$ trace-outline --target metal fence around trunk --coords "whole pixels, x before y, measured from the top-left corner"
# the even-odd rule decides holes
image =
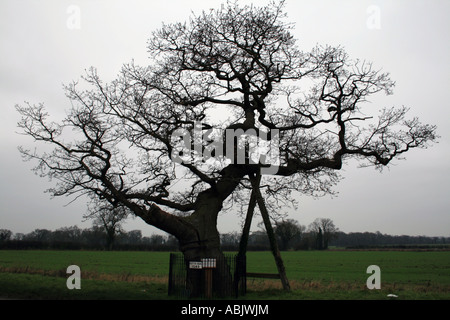
[[[246,261],[245,257],[239,257],[235,255],[227,254],[220,258],[212,259],[186,260],[181,253],[170,253],[169,282],[168,292],[170,296],[182,299],[189,299],[193,298],[206,299],[239,297],[245,295],[246,289]]]

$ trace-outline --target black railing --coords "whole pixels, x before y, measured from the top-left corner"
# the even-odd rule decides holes
[[[228,298],[235,298],[245,295],[246,289],[246,261],[245,257],[239,257],[235,255],[225,255],[221,258],[211,259],[187,260],[182,254],[176,254],[172,253],[170,256],[169,277],[169,285],[168,290],[169,296],[175,297],[181,299],[190,299],[194,298],[203,299]]]

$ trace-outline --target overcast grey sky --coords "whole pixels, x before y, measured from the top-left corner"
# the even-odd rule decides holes
[[[372,169],[358,169],[352,164],[343,171],[344,180],[337,186],[338,196],[317,199],[301,197],[299,212],[291,212],[290,216],[306,226],[318,217],[330,217],[343,232],[370,231],[394,234],[450,236],[450,105],[448,97],[450,86],[449,56],[450,1],[430,0],[309,1],[287,0],[288,19],[296,24],[295,34],[302,49],[308,50],[317,44],[342,45],[352,57],[370,60],[376,67],[390,73],[397,85],[393,97],[374,97],[372,107],[378,108],[404,105],[411,108],[411,116],[419,116],[423,122],[437,125],[439,129],[440,143],[427,150],[414,150],[406,155],[406,161],[396,161],[394,166],[380,174]],[[0,105],[2,112],[0,119],[0,227],[27,234],[37,228],[55,229],[68,226],[90,227],[90,222],[81,223],[86,204],[79,202],[64,207],[71,199],[53,199],[43,192],[53,184],[31,173],[32,164],[22,162],[17,145],[32,147],[32,140],[15,133],[18,116],[13,108],[17,104],[43,102],[51,114],[62,115],[70,106],[61,85],[77,79],[89,66],[95,66],[100,76],[106,81],[112,80],[123,65],[133,59],[140,65],[148,64],[146,43],[152,31],[160,27],[163,22],[185,21],[192,13],[219,7],[224,0],[115,1],[111,0],[80,1],[28,0],[1,0],[0,5]],[[219,218],[219,231],[226,232],[240,229],[238,217],[228,213]],[[139,229],[146,235],[156,231],[137,219],[126,224],[126,230]],[[255,0],[256,5],[268,2]],[[253,1],[238,1],[245,4]]]

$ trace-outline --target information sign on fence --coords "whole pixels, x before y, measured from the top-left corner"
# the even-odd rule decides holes
[[[189,268],[192,269],[202,269],[203,267],[203,263],[201,262],[194,261],[190,261],[189,264]]]
[[[203,268],[208,269],[212,269],[216,268],[216,259],[212,259],[208,258],[209,259],[202,259],[202,264]]]

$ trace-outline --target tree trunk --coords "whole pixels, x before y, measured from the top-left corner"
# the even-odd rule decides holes
[[[317,235],[316,242],[316,246],[317,250],[323,250],[323,235],[322,230],[319,226],[319,231]]]
[[[107,234],[106,235],[106,250],[108,251],[112,251],[114,246],[115,238],[115,230],[106,229]]]
[[[198,195],[194,213],[188,217],[182,218],[182,223],[188,226],[189,233],[184,230],[173,233],[178,239],[180,243],[180,250],[183,254],[186,261],[201,261],[201,259],[217,259],[217,263],[213,277],[214,284],[213,291],[214,295],[220,297],[225,297],[230,295],[233,285],[232,274],[220,247],[220,237],[217,227],[217,217],[222,208],[224,200],[233,192],[246,172],[242,166],[230,166],[222,171],[222,179],[217,183],[215,187],[204,191]],[[188,283],[193,297],[201,295],[202,289],[198,287],[201,280],[195,279],[195,276],[189,277],[190,273],[188,271]]]
[[[214,296],[226,296],[230,293],[228,288],[232,287],[232,278],[229,267],[226,263],[224,256],[220,247],[220,237],[217,227],[217,219],[225,200],[236,188],[244,176],[248,174],[245,166],[231,165],[221,171],[221,179],[211,188],[200,193],[197,198],[194,211],[190,216],[184,217],[180,217],[166,212],[153,203],[150,210],[143,212],[140,207],[129,204],[131,209],[147,223],[167,232],[173,235],[179,240],[180,250],[183,254],[186,262],[193,261],[199,262],[203,259],[216,259],[224,262],[217,265],[214,275],[214,281],[215,285],[213,289]],[[187,265],[188,269],[187,276],[187,288],[190,292],[190,297],[200,297],[204,292],[204,288],[202,288],[202,278],[198,276],[198,272],[189,269],[189,265]]]
[[[224,200],[221,194],[214,190],[206,190],[198,196],[194,213],[187,217],[180,217],[166,212],[154,204],[151,209],[145,212],[140,212],[140,216],[144,221],[173,235],[179,240],[179,248],[183,255],[186,263],[187,274],[186,283],[187,289],[190,298],[203,297],[205,293],[203,271],[201,270],[189,269],[189,262],[193,261],[200,262],[204,259],[216,259],[223,262],[224,256],[220,247],[220,237],[217,227],[217,218],[222,206]],[[214,280],[213,295],[219,297],[225,296],[229,295],[228,288],[232,287],[232,280],[229,267],[223,263],[217,265],[214,275]]]
[[[180,243],[180,249],[184,256],[187,266],[187,288],[192,298],[201,297],[211,298],[207,292],[205,276],[207,272],[213,273],[212,281],[213,281],[212,293],[216,296],[223,297],[229,295],[228,288],[231,288],[232,277],[224,256],[220,246],[220,236],[217,227],[217,220],[218,214],[222,208],[223,200],[213,192],[204,192],[198,198],[196,210],[191,216],[184,218],[185,222],[192,226],[196,232],[190,236],[184,235],[178,236]],[[189,269],[189,262],[194,261],[201,263],[202,259],[216,259],[216,265],[214,269],[210,271],[202,270],[193,270]]]

